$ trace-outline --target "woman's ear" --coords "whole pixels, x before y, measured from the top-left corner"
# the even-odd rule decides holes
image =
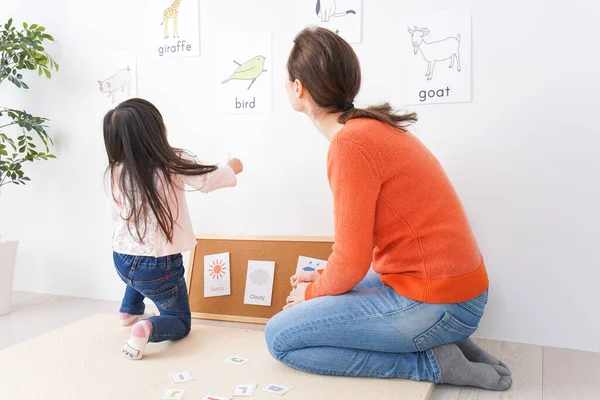
[[[305,91],[301,81],[297,79],[294,80],[293,91],[294,93],[298,99],[300,99],[304,97]]]

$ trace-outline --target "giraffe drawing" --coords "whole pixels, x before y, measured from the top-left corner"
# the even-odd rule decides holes
[[[178,19],[179,7],[182,0],[175,0],[169,7],[164,10],[163,15],[163,21],[160,25],[164,25],[164,35],[165,39],[168,38],[168,24],[170,19],[173,19],[172,34],[173,37],[179,37],[178,32]]]

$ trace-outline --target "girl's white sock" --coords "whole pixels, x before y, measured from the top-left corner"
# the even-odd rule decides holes
[[[145,320],[135,323],[133,326],[130,337],[126,344],[122,347],[122,353],[124,357],[133,360],[138,360],[142,358],[147,342],[148,344],[149,337],[152,331],[152,325],[150,321]]]
[[[150,317],[156,315],[154,314],[148,314],[148,313],[141,315],[137,315],[122,313],[120,313],[120,325],[123,327],[130,327],[142,320],[144,320]]]

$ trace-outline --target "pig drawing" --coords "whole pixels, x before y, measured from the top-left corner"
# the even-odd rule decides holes
[[[122,69],[116,73],[112,76],[102,81],[98,81],[100,92],[104,93],[108,93],[108,97],[112,97],[112,103],[115,104],[115,95],[117,90],[121,89],[121,93],[127,90],[127,96],[130,97],[131,85],[131,76],[130,69],[128,66],[126,69]]]

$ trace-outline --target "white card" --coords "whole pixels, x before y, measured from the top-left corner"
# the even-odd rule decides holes
[[[204,397],[200,400],[230,400],[230,397],[216,396],[212,395],[208,395]]]
[[[160,398],[160,400],[180,400],[184,397],[185,389],[166,389],[163,393]]]
[[[295,5],[295,14],[302,24],[298,28],[315,25],[328,29],[336,33],[350,43],[361,43],[362,0],[296,0]]]
[[[466,102],[471,101],[471,16],[469,8],[450,11],[433,10],[429,11],[413,11],[407,10],[400,15],[393,29],[393,36],[396,40],[395,49],[399,57],[399,74],[397,83],[399,88],[397,102],[403,105],[415,105]]]
[[[240,385],[236,385],[233,390],[231,396],[234,397],[253,397],[255,392],[256,386],[256,384],[242,384]]]
[[[230,276],[230,259],[228,251],[227,253],[208,255],[204,255],[204,297],[210,297],[230,295],[231,293]]]
[[[149,43],[149,50],[155,57],[162,58],[184,57],[189,56],[196,56],[200,55],[200,44],[199,11],[198,0],[152,0],[144,3],[144,7],[147,11],[146,14],[148,31],[146,36]]]
[[[222,114],[267,114],[272,112],[272,76],[273,72],[272,53],[272,41],[270,32],[263,33],[244,33],[233,35],[225,35],[221,37],[217,57],[213,60],[215,68],[212,78],[217,104],[218,112]]]
[[[296,273],[315,271],[324,269],[327,265],[327,261],[308,257],[303,256],[299,256],[297,266]]]
[[[184,371],[180,372],[174,372],[169,374],[170,380],[174,383],[179,383],[184,382],[191,381],[195,380],[190,371]]]
[[[136,73],[137,69],[136,56],[134,52],[119,51],[114,53],[96,54],[91,57],[90,78],[86,85],[89,86],[90,95],[93,94],[94,102],[98,104],[99,108],[107,110],[115,107],[120,103],[131,98],[137,97],[137,77]]]
[[[276,384],[269,384],[265,386],[260,390],[267,392],[279,395],[283,395],[287,393],[293,389],[293,387],[284,385]]]
[[[223,362],[232,364],[241,365],[248,364],[246,363],[250,362],[250,359],[242,357],[236,356],[230,356],[222,360]]]
[[[245,293],[244,304],[268,306],[271,306],[272,293],[273,287],[275,263],[274,261],[248,261],[248,266]]]

